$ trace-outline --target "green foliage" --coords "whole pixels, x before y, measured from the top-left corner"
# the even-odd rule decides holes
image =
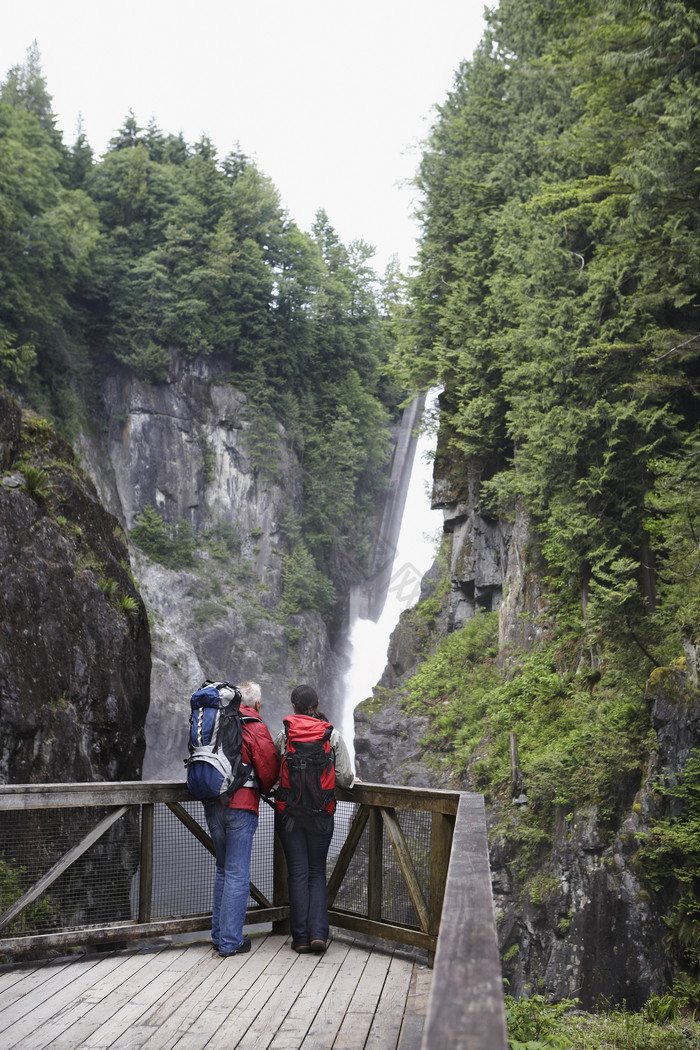
[[[3,291],[0,312],[0,344],[4,375],[11,385],[22,384],[24,396],[37,405],[50,389],[54,416],[65,417],[72,409],[66,393],[84,366],[85,343],[75,301],[89,292],[99,254],[100,238],[95,207],[83,191],[65,186],[63,171],[65,155],[59,146],[48,114],[42,111],[43,103],[31,104],[15,90],[4,85],[0,94],[0,180],[3,186],[3,201],[0,210],[0,285]]]
[[[578,1001],[565,999],[556,1004],[548,1003],[540,994],[516,1000],[509,996],[505,996],[509,1049],[514,1050],[543,1050],[548,1047],[552,1050],[571,1050],[570,1046],[558,1032],[560,1019],[568,1011],[576,1007]]]
[[[119,587],[118,583],[114,578],[105,576],[102,572],[98,577],[98,584],[105,597],[109,600],[113,600],[117,598]]]
[[[681,971],[675,977],[672,984],[671,993],[678,1001],[680,1010],[692,1008],[697,1014],[700,1009],[700,975],[697,971],[693,974]]]
[[[191,565],[196,542],[191,524],[183,519],[173,524],[166,523],[158,512],[152,505],[148,504],[141,514],[137,515],[130,534],[131,540],[145,552],[150,558],[172,569],[179,569]]]
[[[439,581],[428,598],[421,600],[415,607],[415,614],[425,622],[428,627],[433,627],[443,605],[444,600],[449,593],[451,582],[449,562],[449,537],[442,535],[436,555],[436,565],[440,574]]]
[[[285,557],[283,568],[283,596],[279,607],[283,615],[289,615],[305,610],[317,610],[323,614],[329,611],[335,596],[331,581],[315,568],[313,558],[303,541],[299,541],[291,554]]]
[[[246,411],[247,425],[245,431],[246,447],[249,453],[254,470],[263,477],[274,483],[280,481],[280,437],[278,429],[278,424],[269,406],[264,407],[248,404]]]
[[[634,1014],[624,1009],[604,1010],[593,1015],[577,1010],[578,1001],[574,999],[553,1003],[538,995],[515,999],[507,994],[505,998],[509,1048],[513,1050],[691,1050],[699,1044],[700,1024],[694,1018],[686,1019],[681,1016],[682,1007],[673,996],[651,997],[643,1013]]]
[[[222,520],[206,533],[205,539],[209,550],[214,558],[225,561],[240,554],[241,546],[241,540],[236,523]]]
[[[139,607],[138,599],[130,595],[120,595],[118,599],[118,603],[121,610],[126,616],[134,616],[138,613]]]
[[[205,482],[209,483],[214,480],[214,473],[216,461],[216,453],[209,445],[204,435],[200,435],[199,443],[202,455],[203,465],[203,474]]]
[[[417,182],[422,195],[419,266],[411,282],[409,305],[396,320],[395,372],[409,385],[443,383],[443,457],[452,481],[467,486],[467,469],[481,469],[481,506],[506,516],[521,500],[534,517],[558,616],[577,612],[591,649],[603,638],[658,654],[668,663],[679,651],[676,610],[697,629],[700,592],[695,566],[696,524],[697,375],[700,347],[697,308],[700,215],[697,86],[700,22],[692,3],[642,5],[634,0],[598,0],[570,5],[504,0],[486,16],[488,29],[471,62],[462,65],[430,135]]]
[[[49,897],[45,897],[36,903],[28,905],[20,914],[6,929],[10,934],[26,930],[31,930],[49,927],[54,924],[57,912]],[[4,912],[8,907],[21,897],[26,888],[23,886],[26,869],[16,864],[14,860],[10,863],[0,859],[0,911]]]
[[[508,804],[502,810],[501,832],[517,843],[522,878],[532,878],[543,849],[550,842],[556,808],[572,815],[588,806],[596,807],[601,826],[613,827],[639,787],[647,753],[648,715],[643,701],[645,672],[632,653],[605,652],[602,671],[592,672],[581,659],[581,649],[570,650],[571,639],[548,643],[510,663],[508,671],[497,665],[498,613],[479,613],[448,637],[428,640],[429,652],[405,687],[403,704],[409,712],[429,719],[423,739],[424,760],[445,778],[510,803],[512,782],[510,735],[516,734],[519,763],[528,805],[517,812]],[[529,891],[538,897],[542,884],[532,881]]]
[[[667,920],[670,944],[678,958],[700,979],[700,750],[696,749],[690,753],[679,782],[663,774],[655,788],[661,796],[669,800],[669,813],[665,818],[652,821],[650,832],[637,836],[643,841],[638,855],[644,871],[654,890],[669,888],[675,901]]]
[[[306,442],[304,461],[306,472],[305,499],[302,523],[305,542],[317,559],[328,558],[346,543],[362,555],[366,555],[370,544],[369,517],[376,498],[388,483],[383,469],[387,461],[389,447],[388,418],[385,409],[364,389],[358,373],[353,370],[327,390],[327,398],[319,424],[309,433]]]
[[[24,488],[27,493],[38,499],[46,499],[49,492],[49,477],[47,472],[43,469],[34,467],[28,464],[21,467],[21,471],[24,478]]]
[[[510,774],[509,733],[516,731],[522,773],[527,785],[528,808],[532,817],[547,826],[555,806],[563,806],[568,811],[588,804],[597,806],[600,821],[612,822],[639,782],[648,721],[643,701],[643,678],[624,680],[612,665],[592,690],[585,675],[570,676],[557,669],[555,649],[550,646],[528,655],[511,679],[493,691],[489,700],[489,724],[492,783],[506,785]]]
[[[224,610],[221,604],[213,601],[205,601],[198,604],[195,608],[193,615],[193,622],[200,625],[212,623],[216,622],[221,619],[224,614]]]
[[[425,739],[426,745],[450,754],[450,765],[455,771],[463,770],[484,732],[484,724],[490,693],[502,679],[492,660],[497,652],[498,614],[475,615],[464,627],[450,635],[440,644],[436,652],[422,663],[408,685],[405,704],[409,711],[431,715],[430,729]]]
[[[645,1005],[644,1014],[645,1020],[661,1024],[665,1024],[670,1021],[674,1021],[680,1016],[680,1004],[678,999],[672,994],[666,994],[662,996],[652,995]]]
[[[388,456],[388,422],[407,393],[385,374],[393,333],[388,317],[380,315],[380,301],[399,304],[401,276],[395,271],[383,291],[370,265],[373,250],[362,241],[343,246],[323,211],[307,234],[291,222],[271,181],[239,150],[220,161],[206,135],[194,147],[150,124],[145,129],[130,112],[103,157],[96,161],[81,129],[70,152],[57,134],[35,44],[24,67],[12,69],[0,90],[0,178],[4,196],[0,212],[0,374],[32,404],[59,420],[65,433],[74,430],[79,411],[76,389],[98,383],[109,362],[122,364],[143,382],[164,383],[173,360],[214,354],[229,367],[229,381],[249,395],[245,435],[256,477],[279,482],[279,453],[285,439],[303,459],[305,486],[301,511],[309,548],[320,570],[342,560],[358,572],[368,548],[368,520],[374,510]],[[213,480],[213,454],[202,444],[204,479]],[[338,453],[338,482],[334,481],[329,447]]]
[[[19,347],[11,345],[10,335],[0,332],[0,379],[19,386],[26,382],[37,362],[36,352],[30,343]]]

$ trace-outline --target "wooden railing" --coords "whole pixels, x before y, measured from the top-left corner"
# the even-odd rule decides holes
[[[336,927],[426,949],[435,971],[423,1042],[423,1050],[503,1050],[506,1046],[502,988],[492,903],[483,797],[456,792],[362,784],[349,791],[337,789],[340,841],[328,882],[329,919]],[[211,920],[209,904],[195,914],[154,917],[154,881],[158,859],[153,850],[156,807],[166,807],[202,846],[201,858],[213,853],[212,842],[198,818],[202,807],[193,803],[184,784],[155,782],[101,783],[0,786],[0,823],[32,811],[85,810],[94,807],[102,810],[90,828],[44,871],[30,871],[30,884],[0,916],[0,953],[11,954],[89,944],[115,944],[143,938],[207,930]],[[127,814],[138,814],[138,854],[130,919],[77,925],[56,925],[45,932],[15,929],[23,912],[45,897],[52,886]],[[247,911],[246,924],[270,923],[279,932],[287,931],[289,914],[284,857],[276,837],[270,833],[264,869],[272,875],[272,891],[264,892],[251,881],[252,906]]]

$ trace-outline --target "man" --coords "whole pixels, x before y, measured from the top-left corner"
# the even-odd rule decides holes
[[[255,719],[243,723],[241,757],[243,762],[252,765],[257,785],[241,787],[228,798],[210,800],[204,803],[206,818],[216,855],[216,871],[214,887],[212,927],[212,942],[222,958],[250,951],[250,939],[242,934],[249,894],[250,864],[253,836],[257,828],[260,794],[269,792],[277,780],[279,772],[279,757],[268,729],[259,718],[261,703],[261,688],[256,682],[243,682],[237,686],[242,696],[240,711],[242,718]]]

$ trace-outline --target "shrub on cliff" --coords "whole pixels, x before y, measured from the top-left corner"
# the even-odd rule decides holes
[[[167,524],[155,508],[148,504],[142,513],[136,517],[134,527],[130,534],[132,541],[144,551],[149,557],[171,569],[179,569],[191,565],[195,544],[195,539],[191,525],[183,519],[173,524]]]

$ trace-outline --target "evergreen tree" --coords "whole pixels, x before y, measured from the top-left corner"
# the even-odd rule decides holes
[[[94,160],[94,155],[83,128],[82,117],[79,115],[76,138],[70,152],[69,171],[70,185],[75,188],[83,187],[91,171]]]
[[[523,498],[535,518],[552,578],[562,598],[576,602],[590,632],[624,633],[631,622],[650,630],[659,599],[655,566],[665,555],[658,528],[650,535],[649,500],[662,482],[661,465],[679,453],[696,422],[698,223],[697,67],[700,23],[690,4],[657,5],[624,0],[545,5],[538,0],[502,0],[472,61],[463,65],[435,126],[420,168],[422,235],[410,306],[399,322],[398,374],[410,384],[441,382],[452,480],[477,464],[482,478],[482,506],[503,513]]]
[[[59,150],[62,146],[62,138],[55,126],[56,119],[52,109],[52,98],[47,89],[46,81],[43,75],[37,42],[35,39],[27,50],[25,64],[14,66],[9,70],[5,81],[0,89],[0,102],[33,114],[47,135],[52,145]]]
[[[146,382],[163,382],[174,353],[191,358],[212,353],[229,364],[229,378],[251,398],[249,431],[256,468],[271,476],[269,441],[280,441],[278,420],[283,418],[289,439],[306,463],[303,519],[311,534],[301,561],[316,558],[315,572],[342,565],[346,573],[366,546],[364,526],[387,459],[387,414],[378,392],[393,412],[399,392],[383,378],[390,338],[378,306],[379,285],[370,265],[373,250],[361,241],[345,247],[322,211],[309,234],[288,219],[275,186],[237,146],[221,164],[206,134],[192,148],[179,136],[163,134],[153,118],[144,130],[131,110],[101,160],[95,161],[81,123],[70,155],[58,149],[50,133],[50,102],[34,56],[26,70],[14,69],[2,89],[0,112],[0,173],[5,191],[0,216],[4,240],[0,258],[0,368],[13,384],[23,383],[35,404],[68,418],[69,391],[93,368],[97,375],[112,359]],[[330,437],[338,465],[337,479],[326,454]]]

